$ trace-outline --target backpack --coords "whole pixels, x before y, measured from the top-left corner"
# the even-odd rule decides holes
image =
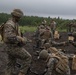
[[[63,54],[61,54],[58,50],[57,52],[54,48],[52,52],[53,54],[53,55],[49,57],[51,58],[52,57],[58,59],[58,62],[55,66],[56,71],[61,74],[67,73],[65,72],[67,71],[69,66],[68,67],[69,60],[68,62],[68,57]]]
[[[56,58],[60,61],[56,64],[56,71],[61,74],[63,74],[67,72],[68,66],[68,59],[67,58],[63,58],[63,59],[59,57],[60,58]]]

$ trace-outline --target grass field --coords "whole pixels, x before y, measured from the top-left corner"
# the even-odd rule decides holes
[[[27,31],[28,32],[33,32],[37,30],[37,27],[29,26],[20,26],[20,29],[23,33]],[[56,29],[60,32],[66,32],[66,29],[62,29],[58,28]]]
[[[20,30],[24,33],[25,32],[33,32],[37,30],[37,27],[29,26],[20,26]]]

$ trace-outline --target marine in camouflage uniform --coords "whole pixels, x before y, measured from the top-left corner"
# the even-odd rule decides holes
[[[39,45],[40,47],[39,43],[40,45],[41,43],[41,47],[44,43],[44,42],[48,42],[50,38],[51,40],[52,38],[52,33],[49,26],[48,25],[47,27],[45,22],[41,22],[43,23],[38,27],[36,32],[35,33],[36,38],[35,36],[36,40],[37,38],[36,43],[37,41],[37,47],[40,48]]]
[[[50,26],[50,27],[52,31],[53,34],[53,36],[56,29],[56,23],[53,19]]]
[[[39,37],[41,41],[41,46],[43,47],[46,43],[50,43],[50,46],[56,46],[54,47],[59,46],[63,46],[64,44],[64,46],[68,43],[66,42],[61,42],[59,43],[54,41],[53,39],[53,35],[50,29],[51,28],[47,26],[44,30],[44,28],[39,30]]]
[[[66,63],[65,61],[64,63],[62,62],[60,63],[60,57],[56,56],[53,53],[48,54],[48,51],[45,50],[43,50],[40,52],[39,57],[41,59],[45,60],[47,63],[46,73],[44,75],[70,75],[70,68],[69,68],[69,62],[67,61],[66,67],[64,63]],[[62,67],[62,66],[65,66],[65,67]],[[63,63],[62,65],[60,64]],[[65,58],[65,56],[63,58]],[[64,59],[62,59],[63,61]],[[61,69],[60,66],[61,66]],[[64,69],[64,68],[66,68]],[[63,70],[62,70],[63,69]]]
[[[53,39],[52,34],[52,33],[49,27],[48,26],[44,29],[40,29],[39,32],[39,37],[41,41],[41,46],[42,46],[46,43],[51,42],[49,41]]]
[[[12,75],[14,71],[14,68],[16,63],[16,59],[20,59],[22,61],[22,65],[21,69],[18,74],[19,75],[25,75],[26,74],[29,67],[30,67],[31,60],[31,56],[21,45],[20,47],[21,42],[23,44],[25,42],[23,37],[21,37],[21,34],[19,28],[18,22],[23,15],[23,12],[19,9],[14,9],[11,14],[12,16],[12,18],[7,21],[4,26],[3,40],[6,45],[6,51],[8,55],[8,63],[7,68],[5,72],[5,75]]]
[[[45,29],[46,28],[42,25],[40,25],[37,29],[37,30],[34,35],[34,39],[36,43],[36,48],[40,48],[41,41],[40,40],[40,33],[44,31]]]
[[[66,45],[66,42],[62,42],[58,43],[54,41],[53,40],[53,35],[52,31],[49,26],[46,26],[46,25],[43,21],[41,26],[40,24],[39,31],[38,37],[39,36],[38,38],[41,40],[41,46],[42,46],[46,43],[50,43],[51,46],[59,46]],[[56,27],[55,28],[56,30]]]

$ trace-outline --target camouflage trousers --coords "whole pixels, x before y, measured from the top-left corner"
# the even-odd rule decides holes
[[[14,47],[10,46],[5,47],[7,48],[6,51],[8,55],[8,62],[7,66],[5,70],[5,75],[13,75],[13,73],[15,70],[15,68],[16,60],[19,59],[22,61],[22,66],[19,71],[20,72],[22,72],[26,74],[30,66],[31,60],[31,55],[22,47],[17,47],[19,46],[16,47],[12,46]]]

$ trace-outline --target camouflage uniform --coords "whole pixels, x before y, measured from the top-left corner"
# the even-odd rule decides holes
[[[51,45],[54,47],[59,46],[63,46],[64,44],[64,46],[68,43],[66,42],[58,42],[60,43],[53,41],[51,41]]]
[[[74,38],[75,39],[71,42],[72,44],[72,45],[76,47],[76,32],[73,32],[72,35]]]
[[[42,24],[38,26],[36,31],[34,35],[34,39],[36,43],[36,48],[40,48],[41,43],[40,38],[40,33],[44,31],[45,29],[45,23],[43,21]]]
[[[66,73],[62,74],[58,73],[56,70],[55,66],[58,62],[58,59],[56,58],[50,58],[47,64],[47,71],[45,75],[70,75],[70,69],[68,65],[68,69]]]
[[[56,22],[54,21],[53,20],[50,26],[53,34],[53,36],[56,29]]]
[[[40,29],[39,32],[39,37],[41,41],[41,46],[43,46],[47,43],[50,43],[50,46],[56,46],[54,47],[58,46],[62,46],[67,44],[67,42],[60,42],[60,43],[53,41],[53,35],[51,31],[48,26],[44,29]]]
[[[49,53],[45,50],[42,50],[39,55],[39,58],[44,59],[44,57],[47,63],[47,69],[45,74],[43,75],[70,75],[70,69],[68,63],[67,66],[66,72],[63,72],[62,74],[57,71],[56,68],[56,67],[59,62],[59,61],[58,57],[55,57],[51,54],[47,54]],[[60,70],[60,69],[59,68],[59,70]],[[61,71],[62,71],[62,70],[61,69]]]
[[[21,38],[20,30],[19,29],[17,21],[16,24],[13,20],[13,18],[12,18],[10,19],[5,23],[4,28],[4,36],[3,40],[6,45],[6,51],[8,55],[8,63],[6,71],[5,70],[5,75],[12,75],[12,73],[13,73],[15,69],[14,69],[16,62],[17,59],[20,59],[21,60],[23,65],[22,66],[20,72],[24,74],[20,74],[22,75],[26,74],[29,67],[30,67],[31,59],[31,55],[21,46],[19,46],[19,42],[20,43],[23,41],[17,37],[19,36]]]
[[[48,49],[50,47],[54,47],[63,46],[67,45],[67,42],[60,42],[60,43],[53,41],[49,40],[51,41],[48,42],[43,45],[44,49]]]
[[[40,35],[41,45],[42,46],[46,43],[50,42],[50,41],[53,37],[52,38],[52,33],[48,26],[44,29],[40,29],[39,31],[40,31],[39,37]]]
[[[49,42],[49,40],[53,38],[52,35],[52,33],[49,26],[46,26],[44,22],[42,22],[42,23],[38,28],[38,29],[35,34],[36,35],[38,39],[36,40],[37,44],[37,46],[40,46],[41,44],[42,47],[45,42]],[[40,45],[38,45],[39,43]]]

